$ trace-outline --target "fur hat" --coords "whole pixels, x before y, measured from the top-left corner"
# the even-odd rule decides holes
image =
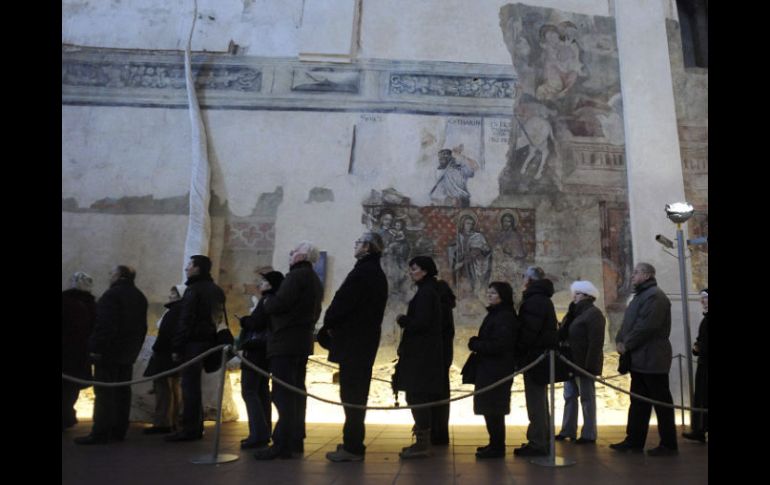
[[[91,276],[84,272],[78,271],[73,274],[70,281],[71,287],[82,291],[91,292],[93,285],[93,280]]]
[[[590,296],[594,298],[598,298],[599,294],[599,290],[589,281],[585,280],[580,280],[572,283],[570,288],[573,296],[577,293],[582,293]]]

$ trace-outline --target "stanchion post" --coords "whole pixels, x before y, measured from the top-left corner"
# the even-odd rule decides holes
[[[681,412],[682,427],[685,427],[684,395],[683,384],[683,375],[682,360],[683,356],[681,353],[677,355],[678,359],[680,388],[680,398],[682,407]]]
[[[537,457],[530,460],[531,463],[543,466],[552,467],[568,466],[576,464],[576,460],[566,459],[562,457],[557,457],[555,453],[555,350],[548,351],[549,356],[550,384],[550,408],[549,431],[549,457]]]
[[[239,456],[234,454],[218,454],[219,449],[223,401],[224,385],[226,377],[226,365],[228,360],[228,354],[231,348],[228,344],[222,350],[222,363],[220,371],[220,382],[217,401],[218,405],[217,417],[215,429],[214,451],[211,456],[206,455],[190,460],[195,464],[217,464],[230,462],[238,460]]]

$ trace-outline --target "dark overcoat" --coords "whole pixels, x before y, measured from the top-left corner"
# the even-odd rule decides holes
[[[98,299],[95,325],[89,341],[89,352],[101,355],[101,361],[105,363],[118,364],[133,364],[141,350],[147,331],[147,314],[148,302],[142,292],[135,286],[133,282],[125,278],[120,278],[112,284],[108,290]]]

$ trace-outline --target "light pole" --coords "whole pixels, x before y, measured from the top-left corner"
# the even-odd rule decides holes
[[[686,262],[684,250],[685,246],[683,231],[681,225],[689,219],[693,214],[694,210],[692,205],[686,202],[678,202],[666,205],[666,213],[668,218],[677,225],[677,245],[680,281],[680,288],[682,301],[683,319],[685,343],[685,352],[689,353],[692,347],[689,320],[688,295],[686,272]],[[690,403],[692,403],[693,393],[693,366],[691,358],[687,358],[688,384],[688,388]]]

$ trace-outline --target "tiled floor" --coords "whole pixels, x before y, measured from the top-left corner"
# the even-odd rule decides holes
[[[132,424],[125,442],[104,445],[86,446],[74,445],[71,438],[89,433],[91,422],[83,421],[74,428],[62,433],[62,484],[134,485],[172,484],[271,484],[349,485],[360,484],[468,484],[472,485],[501,484],[606,484],[703,485],[708,483],[708,445],[680,439],[678,457],[652,458],[642,454],[620,454],[608,448],[608,444],[624,438],[624,426],[601,426],[597,445],[577,445],[567,442],[556,442],[556,455],[577,461],[573,466],[552,468],[532,464],[526,459],[512,456],[513,448],[526,440],[524,426],[508,426],[507,431],[508,454],[505,459],[477,461],[474,455],[476,446],[487,444],[487,435],[483,426],[452,426],[451,446],[434,448],[433,457],[416,460],[399,460],[398,451],[410,443],[410,427],[405,425],[367,425],[367,459],[360,463],[331,463],[325,459],[325,453],[334,449],[341,440],[341,424],[308,424],[304,458],[259,462],[252,458],[252,453],[238,449],[239,440],[246,436],[246,422],[223,423],[219,452],[239,455],[238,461],[218,465],[197,465],[190,462],[193,458],[213,455],[215,426],[213,422],[206,422],[206,437],[198,442],[167,443],[159,436],[146,436],[141,433],[142,424]],[[657,446],[657,431],[653,425],[650,430],[647,446]]]

